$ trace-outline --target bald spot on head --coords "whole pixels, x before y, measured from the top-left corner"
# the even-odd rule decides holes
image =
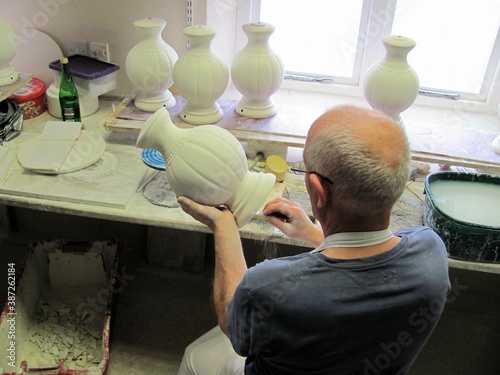
[[[405,136],[403,131],[397,123],[387,116],[377,111],[351,106],[342,106],[330,110],[321,115],[311,126],[307,136],[305,148],[310,144],[326,130],[334,127],[340,132],[346,132],[350,133],[357,138],[360,142],[370,149],[378,160],[386,165],[391,166],[397,164],[401,157],[405,152]]]

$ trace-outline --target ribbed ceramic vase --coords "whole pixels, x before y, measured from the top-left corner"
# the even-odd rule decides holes
[[[235,109],[237,113],[243,116],[253,118],[265,118],[270,117],[276,114],[277,110],[272,96],[280,87],[284,77],[284,65],[280,57],[270,47],[269,40],[275,29],[273,25],[262,22],[243,24],[243,30],[247,36],[248,41],[245,47],[236,54],[231,65],[231,76],[233,83],[236,88],[243,96],[237,104]]]
[[[179,93],[186,101],[179,115],[182,120],[195,125],[215,123],[222,118],[223,112],[216,101],[226,90],[229,78],[229,68],[225,61],[211,49],[211,42],[216,34],[214,29],[205,25],[196,25],[188,27],[183,30],[189,41],[190,48],[188,52],[179,58],[174,67],[173,73],[175,86]]]
[[[404,124],[399,114],[411,106],[417,97],[419,88],[419,80],[418,76],[408,62],[407,57],[409,53],[415,46],[416,42],[410,38],[404,36],[394,35],[390,35],[383,38],[383,44],[387,53],[384,58],[370,67],[364,79],[363,91],[366,99],[372,108],[379,110],[391,117],[401,125]]]
[[[229,208],[235,217],[238,227],[244,227],[261,207],[270,193],[275,183],[275,175],[268,173],[255,173],[249,171],[246,157],[242,146],[236,138],[226,130],[215,125],[207,125],[185,129],[179,128],[173,124],[166,108],[161,108],[149,118],[140,133],[137,142],[137,148],[153,148],[162,154],[166,164],[166,177],[172,190],[179,196],[185,196],[199,203],[212,206],[225,205]]]
[[[134,25],[143,39],[135,46],[131,50],[128,54],[126,60],[126,69],[128,77],[137,90],[137,95],[134,101],[135,106],[142,111],[153,112],[162,107],[170,108],[174,106],[176,102],[175,98],[169,90],[170,87],[173,83],[173,68],[178,58],[176,51],[162,39],[162,31],[166,25],[166,21],[159,18],[145,18],[134,21]]]
[[[17,33],[12,25],[0,16],[0,86],[10,85],[18,80],[18,74],[10,64],[10,63],[14,58],[16,54],[18,46],[18,37]]]

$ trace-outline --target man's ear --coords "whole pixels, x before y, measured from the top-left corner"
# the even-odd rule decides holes
[[[322,208],[327,205],[328,199],[328,191],[324,186],[322,182],[320,177],[315,174],[310,174],[309,177],[311,186],[315,193],[317,197],[317,208]]]

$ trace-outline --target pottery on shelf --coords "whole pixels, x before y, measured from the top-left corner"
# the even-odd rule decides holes
[[[233,83],[236,88],[243,96],[237,104],[235,110],[240,115],[251,118],[266,118],[275,115],[277,112],[272,96],[280,87],[284,77],[284,66],[282,60],[270,47],[269,40],[275,29],[273,25],[263,22],[247,23],[242,27],[248,39],[246,46],[236,54],[231,65],[231,76]]]
[[[180,118],[187,123],[198,125],[215,123],[222,118],[223,112],[216,101],[226,90],[229,79],[229,68],[225,61],[211,49],[211,42],[216,34],[214,29],[205,25],[197,25],[184,28],[183,32],[188,38],[190,47],[188,52],[179,58],[175,65],[173,70],[174,84],[179,93],[186,101],[179,114]]]
[[[410,38],[404,36],[394,35],[389,35],[383,38],[383,44],[387,53],[384,58],[370,67],[364,79],[363,92],[366,99],[371,107],[384,113],[392,118],[401,125],[403,124],[400,114],[402,112],[411,106],[417,97],[419,88],[419,77],[407,61],[407,57],[409,53],[415,46],[416,42]]]
[[[172,108],[176,102],[175,98],[169,90],[170,87],[173,83],[173,68],[178,58],[176,51],[162,39],[161,34],[166,25],[166,21],[159,18],[145,18],[134,21],[134,25],[143,39],[129,51],[126,60],[126,71],[130,80],[137,90],[137,95],[134,101],[135,106],[142,111],[153,112],[161,107]]]
[[[495,152],[499,155],[500,155],[500,136],[499,134],[492,142],[492,147]]]
[[[7,21],[0,16],[0,45],[2,46],[0,49],[0,86],[4,86],[12,84],[18,80],[18,74],[10,64],[10,63],[14,58],[16,54],[18,46],[18,36],[13,26]]]
[[[500,135],[498,135],[492,142],[491,146],[494,151],[499,155],[500,155]],[[500,122],[500,105],[499,103],[497,115]]]
[[[231,210],[240,228],[249,222],[266,200],[274,186],[275,176],[269,173],[257,173],[249,171],[245,152],[240,142],[228,131],[215,125],[206,125],[185,129],[180,128],[172,123],[169,113],[165,108],[161,108],[148,119],[140,133],[137,142],[137,147],[145,149],[150,148],[155,149],[162,154],[165,161],[166,177],[171,188],[177,196],[185,196],[201,204],[214,206],[225,205]]]

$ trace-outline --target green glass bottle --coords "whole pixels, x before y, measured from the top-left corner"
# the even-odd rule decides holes
[[[62,119],[63,121],[74,122],[81,122],[80,108],[77,88],[72,79],[69,69],[67,56],[60,59],[61,67],[61,77],[59,93],[59,100],[61,109]]]

